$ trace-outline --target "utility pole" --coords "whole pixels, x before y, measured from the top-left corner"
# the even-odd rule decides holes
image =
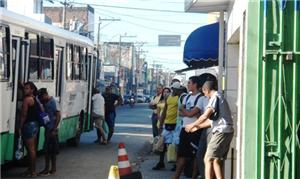
[[[66,12],[67,2],[68,1],[64,0],[63,4],[62,2],[63,6],[63,19],[62,17],[63,23],[63,29],[66,29]]]
[[[100,41],[100,32],[101,28],[100,28],[102,21],[120,21],[121,19],[110,18],[106,18],[102,19],[99,15],[98,29],[97,44],[97,48],[99,51]]]

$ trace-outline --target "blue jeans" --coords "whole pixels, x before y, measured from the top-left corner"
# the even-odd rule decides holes
[[[115,120],[116,114],[115,112],[111,112],[105,115],[105,120],[109,128],[114,128],[115,124]]]
[[[159,136],[158,135],[158,127],[157,129],[158,115],[154,113],[153,113],[151,118],[152,122],[152,127],[153,137]]]

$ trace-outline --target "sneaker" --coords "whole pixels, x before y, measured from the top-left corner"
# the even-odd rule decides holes
[[[50,175],[50,171],[46,169],[38,173],[38,176],[49,176]]]
[[[159,163],[154,167],[153,166],[152,170],[160,170],[165,168],[165,164],[163,163]]]
[[[175,164],[171,170],[172,171],[176,171],[176,166]]]

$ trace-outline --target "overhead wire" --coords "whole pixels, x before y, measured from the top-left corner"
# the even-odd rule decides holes
[[[104,11],[110,13],[116,14],[118,15],[130,17],[138,19],[146,20],[148,21],[161,22],[175,24],[186,24],[195,25],[199,25],[199,23],[186,22],[178,21],[163,20],[161,19],[154,19],[148,18],[137,16],[121,13],[111,11],[102,9],[100,8],[95,8],[98,10]]]
[[[113,8],[124,9],[130,10],[147,11],[159,12],[172,13],[187,13],[183,11],[168,10],[166,9],[157,9],[145,8],[141,8],[125,6],[120,6],[108,5],[100,4],[88,3],[72,2],[74,4],[83,5],[87,5],[99,7]]]
[[[141,24],[130,21],[122,19],[121,22],[124,22],[138,27],[150,30],[152,30],[160,32],[166,32],[171,33],[184,35],[188,35],[188,33],[179,32],[175,31],[173,31],[162,29],[152,27],[143,25],[144,24]],[[97,11],[97,13],[101,14],[106,15],[106,13],[100,12]],[[110,17],[112,17],[111,15]]]

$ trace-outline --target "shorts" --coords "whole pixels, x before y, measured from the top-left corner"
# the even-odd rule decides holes
[[[168,131],[170,130],[163,129],[162,134],[164,141],[165,144],[169,144],[173,143],[173,140],[174,130]]]
[[[104,119],[104,116],[98,115],[94,115],[93,113],[93,118],[94,126],[99,129],[100,128],[102,128],[103,123]]]
[[[178,148],[178,157],[191,158],[195,157],[196,153],[198,149],[199,140],[201,135],[202,130],[199,130],[193,133],[187,133],[183,127],[180,133],[180,140]]]
[[[116,115],[115,112],[111,112],[109,113],[105,116],[105,120],[109,128],[114,128],[115,124],[115,119]]]
[[[39,127],[38,123],[34,121],[29,121],[31,122],[25,122],[22,129],[22,136],[24,140],[30,139],[34,137],[38,137],[37,136],[39,129]]]
[[[206,153],[205,158],[207,158],[212,159],[210,158],[224,160],[227,158],[227,154],[229,150],[231,141],[232,141],[233,136],[233,132],[231,133],[224,133],[217,132],[213,133],[209,143],[208,144]]]

